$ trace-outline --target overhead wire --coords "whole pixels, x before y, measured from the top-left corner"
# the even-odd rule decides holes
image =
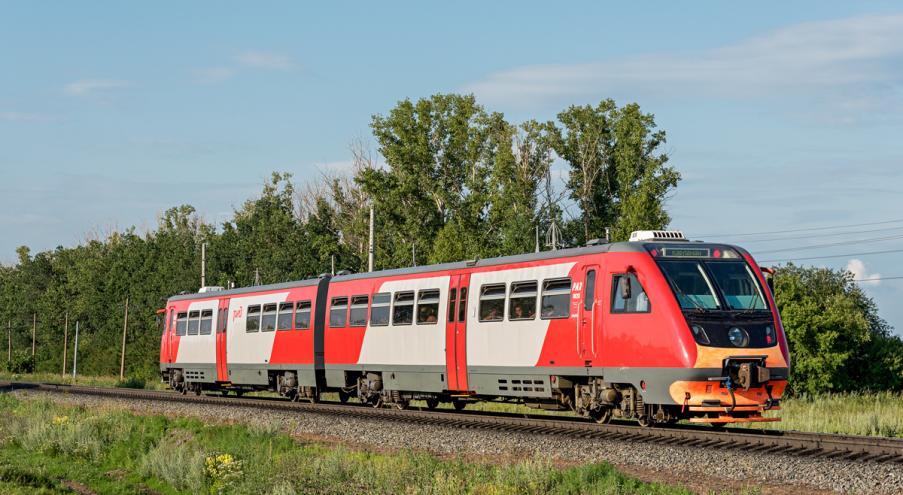
[[[793,251],[804,249],[812,249],[857,244],[867,242],[876,242],[892,240],[903,239],[903,235],[896,235],[890,236],[868,238],[830,243],[818,244],[803,246],[799,246],[776,249],[763,250],[755,251],[758,254]]]
[[[895,223],[903,223],[903,219],[897,219],[885,221],[839,225],[809,228],[800,228],[784,230],[755,232],[749,233],[731,233],[701,234],[697,237],[743,237],[757,235],[779,234],[784,233],[806,232],[827,230],[831,230],[841,228],[848,228],[869,226],[876,225],[883,225]]]
[[[876,251],[851,253],[832,255],[817,256],[801,257],[797,257],[780,259],[762,260],[761,263],[770,263],[792,261],[825,259],[838,258],[842,258],[872,255],[898,253],[903,253],[903,249],[894,249],[890,250]]]

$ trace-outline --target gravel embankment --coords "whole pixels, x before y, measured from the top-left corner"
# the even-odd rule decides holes
[[[795,494],[833,492],[871,494],[903,494],[903,466],[888,464],[832,461],[691,447],[668,446],[597,439],[573,439],[522,433],[503,433],[484,430],[415,425],[377,420],[349,419],[321,414],[304,414],[204,404],[158,402],[22,391],[16,391],[20,397],[45,396],[57,402],[90,407],[115,406],[129,409],[137,413],[200,417],[208,421],[215,417],[217,422],[237,422],[271,428],[276,425],[286,432],[301,438],[342,442],[375,449],[420,449],[443,455],[459,454],[490,459],[521,459],[531,455],[562,463],[607,461],[644,480],[683,484],[694,490],[713,490],[731,493],[749,486],[758,486],[763,493]]]

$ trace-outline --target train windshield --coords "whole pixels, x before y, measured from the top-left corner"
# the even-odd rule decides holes
[[[765,310],[767,307],[760,287],[748,265],[742,261],[662,260],[659,263],[680,304],[682,309],[699,310]]]

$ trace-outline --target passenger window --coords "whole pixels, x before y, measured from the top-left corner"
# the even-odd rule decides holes
[[[412,325],[414,305],[414,292],[413,291],[395,293],[393,311],[393,325]]]
[[[440,291],[437,289],[419,290],[417,305],[417,324],[437,324],[438,315]]]
[[[587,272],[585,284],[584,297],[584,311],[593,311],[594,303],[594,298],[596,273],[594,269]]]
[[[346,327],[346,320],[348,304],[348,297],[337,297],[332,299],[330,311],[329,327]]]
[[[449,294],[448,317],[448,322],[452,323],[455,321],[456,311],[455,312],[456,303],[456,299],[457,289],[452,287]]]
[[[370,319],[370,326],[385,326],[389,324],[390,310],[390,293],[377,293],[373,295]]]
[[[546,319],[565,318],[569,317],[569,306],[571,294],[571,280],[568,278],[562,279],[548,280],[544,281],[543,285],[541,305],[541,318]]]
[[[509,306],[509,320],[513,321],[520,320],[530,320],[535,319],[536,310],[537,288],[538,285],[536,281],[529,281],[527,282],[518,282],[512,283]]]
[[[259,305],[248,306],[246,322],[246,332],[258,332],[260,328],[260,313],[261,307]]]
[[[267,304],[263,306],[263,310],[261,324],[261,331],[267,332],[275,330],[276,325],[277,307],[276,302],[271,304]]]
[[[208,309],[201,312],[200,327],[199,335],[210,335],[212,332],[213,313],[212,309]]]
[[[612,300],[611,313],[647,313],[651,311],[651,304],[642,286],[634,273],[613,275],[612,292]]]
[[[311,308],[311,301],[299,301],[295,311],[295,329],[300,330],[304,330],[310,328]]]
[[[293,310],[293,302],[284,302],[279,304],[277,320],[277,330],[291,330],[292,326]]]
[[[363,327],[367,325],[368,300],[368,296],[364,295],[357,296],[353,296],[351,301],[349,321],[350,319],[350,326],[355,327]]]
[[[460,290],[460,295],[458,307],[458,322],[466,322],[467,292],[467,288],[463,286]]]
[[[185,336],[187,327],[187,313],[183,312],[178,313],[176,325],[176,336]]]
[[[504,284],[495,284],[493,285],[485,285],[481,288],[479,308],[479,321],[501,321],[504,317],[504,311],[506,292],[506,288]]]
[[[191,336],[194,335],[198,335],[199,325],[199,319],[200,311],[190,311],[189,314],[188,326],[187,335]]]

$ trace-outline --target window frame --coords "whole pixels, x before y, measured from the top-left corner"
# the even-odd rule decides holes
[[[441,299],[441,289],[435,288],[431,288],[427,289],[421,289],[417,291],[414,315],[415,313],[415,323],[418,325],[437,325],[439,321],[439,314]],[[420,321],[421,306],[435,306],[435,321],[431,322],[424,321]],[[423,297],[431,293],[435,293],[435,298],[434,302],[424,303],[422,301]]]
[[[260,332],[268,332],[275,331],[276,327],[276,318],[278,314],[278,303],[267,303],[262,305],[261,311],[261,315]],[[268,329],[264,326],[264,320],[270,316],[272,316],[272,328]],[[273,310],[268,310],[267,307],[273,307]]]
[[[566,319],[571,317],[570,310],[571,298],[573,294],[573,281],[571,277],[555,277],[557,278],[544,279],[542,282],[541,290],[539,294],[539,312],[541,320],[547,320]],[[542,314],[543,300],[547,295],[546,294],[548,285],[555,282],[568,280],[569,286],[567,299],[566,314],[562,315],[549,316],[545,316]],[[559,293],[551,293],[549,296],[563,295]]]
[[[176,322],[175,335],[181,337],[187,335],[188,311],[182,312],[177,312]],[[183,326],[180,334],[179,325],[181,319]]]
[[[370,308],[368,320],[369,326],[376,327],[388,326],[391,324],[392,310],[392,292],[378,292],[372,294],[370,298]],[[388,312],[386,316],[387,316],[385,323],[378,323],[373,320],[377,308],[381,309],[386,308]],[[376,302],[378,296],[387,298],[385,302]]]
[[[198,336],[200,328],[200,310],[190,310],[188,313],[188,325],[186,331],[186,336]],[[194,325],[194,331],[192,334],[192,322]]]
[[[508,308],[508,321],[530,321],[536,319],[537,311],[537,303],[539,292],[539,280],[526,280],[524,281],[511,282],[508,294],[508,300],[507,304]],[[518,286],[528,285],[533,283],[534,287],[532,298],[533,302],[533,313],[532,317],[527,317],[513,318],[513,304],[516,299],[526,299],[531,296],[516,296],[515,291]]]
[[[416,293],[412,290],[406,290],[404,291],[398,291],[393,293],[392,301],[391,322],[391,326],[408,326],[413,325],[415,319]],[[411,310],[410,316],[410,320],[406,322],[396,322],[396,306],[410,306]],[[398,300],[401,296],[406,296],[410,294],[410,304],[406,303],[400,304]]]
[[[258,304],[254,305],[249,305],[247,308],[247,313],[245,321],[245,329],[246,333],[256,333],[260,332],[261,325],[262,309],[262,305]],[[252,329],[249,329],[248,323],[252,321],[252,317],[256,323],[256,328]]]
[[[294,330],[306,330],[310,329],[311,325],[312,315],[312,309],[311,300],[301,300],[296,302],[292,322]],[[307,323],[305,327],[298,326],[298,316],[302,309],[306,304],[307,319]]]
[[[467,316],[467,306],[468,288],[468,286],[460,287],[459,293],[458,310],[458,322],[462,323],[466,322]]]
[[[276,331],[289,331],[293,329],[294,321],[294,313],[295,302],[291,301],[284,301],[277,304],[276,325]],[[282,323],[282,319],[285,313],[284,306],[288,305],[288,313],[289,319],[287,328],[282,328],[281,323]]]
[[[447,317],[449,323],[454,323],[456,318],[457,288],[451,288],[449,292],[448,305],[448,319]]]
[[[353,327],[358,328],[367,326],[369,319],[369,315],[370,299],[369,295],[363,294],[359,295],[354,295],[350,297],[348,307],[348,319],[347,323],[349,327]],[[352,318],[352,313],[355,309],[359,310],[363,308],[364,314],[363,320],[357,322]],[[363,303],[359,302],[362,297],[363,299]]]
[[[584,301],[583,305],[584,311],[591,312],[594,310],[595,296],[597,280],[597,270],[594,267],[586,272],[584,279],[584,284],[583,297]]]
[[[639,279],[636,273],[632,272],[623,272],[619,273],[613,273],[611,278],[612,282],[610,313],[613,314],[644,314],[651,313],[652,309],[652,304],[648,294]],[[615,308],[615,301],[620,298],[619,289],[619,283],[618,278],[625,277],[633,277],[641,291],[646,295],[647,305],[647,309],[644,311],[635,311],[627,310],[627,305],[625,302],[625,308],[620,310]],[[633,295],[633,285],[630,289]]]
[[[202,309],[201,312],[199,322],[198,335],[211,335],[213,332],[213,309]],[[205,319],[207,322],[207,328],[205,333],[204,328]]]
[[[508,283],[489,283],[481,285],[480,290],[480,294],[478,308],[478,321],[482,323],[485,322],[499,322],[504,321],[506,314]],[[502,300],[501,311],[501,315],[496,319],[485,319],[483,315],[483,305],[484,301],[497,301]],[[490,297],[486,296],[487,289],[494,289],[501,288],[502,292],[501,297],[494,295]]]
[[[348,323],[349,297],[347,296],[335,296],[330,299],[330,302],[328,314],[328,324],[329,328],[346,328]],[[341,325],[333,325],[333,314],[338,308],[335,306],[343,306],[343,316]],[[344,304],[340,305],[336,303],[341,300],[344,300]]]

